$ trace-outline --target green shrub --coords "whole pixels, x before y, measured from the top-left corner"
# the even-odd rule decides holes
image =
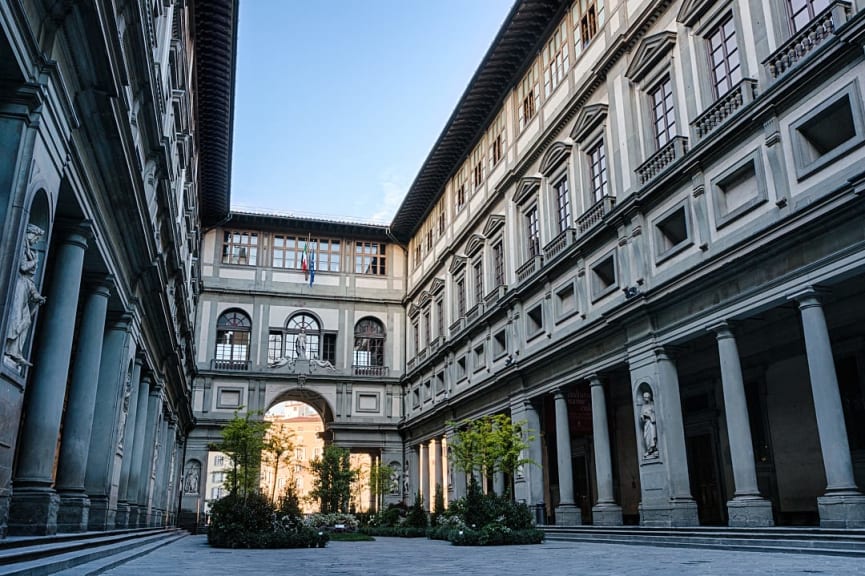
[[[461,530],[452,530],[447,539],[451,541],[454,545],[473,546],[500,545],[531,544],[540,544],[544,539],[544,533],[538,529],[513,530],[497,523],[491,523],[478,530],[473,530],[468,528]]]
[[[211,511],[211,518],[208,530],[208,542],[212,547],[227,548],[283,548],[324,547],[329,539],[328,534],[317,532],[303,525],[299,517],[276,510],[269,500],[260,494],[252,493],[243,497],[233,494],[216,501]]]
[[[419,528],[426,529],[429,525],[429,519],[426,510],[424,509],[423,502],[420,492],[417,492],[414,503],[408,511],[405,520],[402,525],[406,527]]]

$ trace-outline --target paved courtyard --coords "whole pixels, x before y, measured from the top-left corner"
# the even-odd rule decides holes
[[[253,574],[259,576],[274,574],[365,576],[454,576],[601,575],[719,575],[728,576],[761,574],[784,575],[812,574],[845,575],[865,574],[865,561],[861,558],[846,558],[815,555],[781,554],[583,543],[551,542],[535,546],[488,547],[481,548],[456,547],[444,542],[418,539],[379,538],[374,542],[332,542],[324,549],[278,550],[221,550],[208,547],[204,536],[189,536],[104,573],[113,576],[152,575],[212,576]]]

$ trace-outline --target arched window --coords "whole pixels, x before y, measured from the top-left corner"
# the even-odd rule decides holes
[[[355,338],[353,364],[356,366],[384,366],[384,355],[385,333],[384,327],[381,322],[373,318],[364,318],[357,323],[355,327]]]
[[[218,318],[215,360],[215,368],[230,370],[244,370],[248,368],[250,336],[251,334],[251,322],[249,318],[244,312],[237,310],[228,310]]]

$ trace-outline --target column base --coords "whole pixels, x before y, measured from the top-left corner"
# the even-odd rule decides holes
[[[623,523],[621,506],[613,504],[599,504],[592,508],[592,523],[596,526],[621,526]]]
[[[821,528],[861,529],[865,527],[865,495],[854,491],[835,494],[827,494],[817,498]]]
[[[765,527],[774,526],[773,512],[771,502],[759,496],[747,497],[735,498],[727,502],[728,518],[728,526],[733,527]]]
[[[90,502],[86,494],[76,493],[66,494],[60,493],[60,503],[57,520],[57,531],[60,533],[74,533],[87,531],[89,518]]]
[[[140,520],[140,507],[136,504],[129,504],[128,523],[127,528],[136,528],[141,527]]]
[[[8,521],[8,534],[16,536],[38,536],[53,535],[57,533],[57,519],[60,502],[60,496],[52,489],[29,489],[24,488],[14,491],[12,496]]]
[[[556,506],[555,513],[555,520],[556,526],[578,526],[582,524],[581,513],[581,509],[575,505],[569,504]]]
[[[129,528],[130,505],[126,502],[119,502],[117,508],[115,519],[115,528]]]
[[[90,496],[90,515],[88,523],[88,529],[92,531],[105,531],[115,528],[116,510],[109,507],[109,501],[107,497],[101,496]]]
[[[656,527],[678,527],[699,526],[699,522],[696,502],[691,499],[677,499],[658,505],[649,506],[640,503],[640,523],[643,526]]]

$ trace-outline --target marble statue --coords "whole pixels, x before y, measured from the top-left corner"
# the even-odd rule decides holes
[[[191,462],[184,478],[183,487],[183,492],[186,494],[199,494],[200,472],[200,464],[196,462]]]
[[[301,328],[301,332],[297,335],[295,345],[297,354],[297,358],[303,359],[307,359],[307,336],[305,330],[305,328]]]
[[[118,438],[118,451],[122,450],[125,437],[126,426],[128,418],[130,399],[132,392],[132,387],[131,376],[127,377],[124,389],[124,394],[122,402]]]
[[[658,456],[656,419],[655,408],[651,392],[645,390],[642,395],[643,401],[640,411],[640,419],[641,423],[644,448],[644,458],[657,458]]]
[[[38,291],[34,279],[38,263],[38,257],[35,246],[44,235],[44,231],[39,227],[33,224],[28,224],[26,231],[26,236],[13,298],[8,327],[5,353],[6,361],[16,367],[31,366],[30,362],[23,357],[23,345],[29,333],[33,316],[40,305],[45,303],[46,299]]]
[[[321,368],[327,369],[331,371],[335,371],[336,369],[330,361],[324,360],[316,359],[309,360],[311,364]]]

